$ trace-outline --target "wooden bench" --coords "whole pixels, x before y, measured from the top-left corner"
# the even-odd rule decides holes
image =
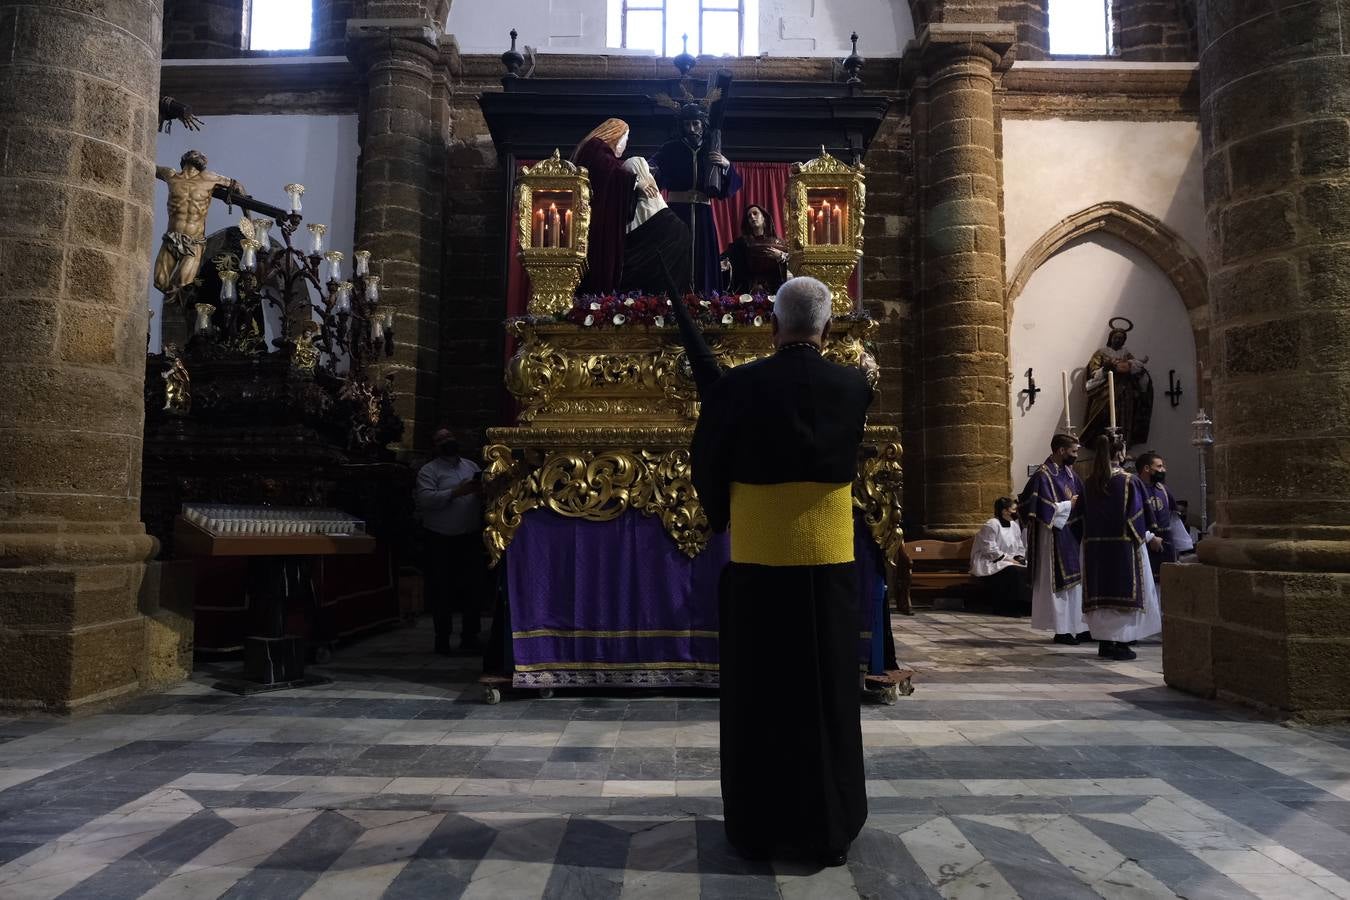
[[[900,587],[898,608],[905,613],[913,609],[913,592],[918,591],[933,593],[973,587],[977,583],[969,573],[973,538],[957,542],[926,540],[910,541],[903,544],[899,568]]]

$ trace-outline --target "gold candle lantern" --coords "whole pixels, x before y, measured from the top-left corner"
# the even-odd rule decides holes
[[[533,316],[562,316],[572,308],[575,293],[580,282],[587,252],[590,218],[590,191],[587,170],[561,158],[556,149],[550,158],[520,170],[516,190],[518,236],[522,262],[530,278],[529,314]]]
[[[863,233],[863,216],[865,204],[864,166],[848,166],[822,149],[820,156],[808,162],[793,165],[787,187],[788,226],[790,246],[789,266],[794,274],[814,277],[824,282],[833,293],[833,314],[840,317],[854,312],[854,303],[848,294],[848,282],[862,255]]]

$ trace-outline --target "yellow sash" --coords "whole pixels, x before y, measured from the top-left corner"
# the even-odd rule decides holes
[[[810,482],[791,482],[768,485],[733,483],[731,487],[731,558],[733,562],[775,566],[821,565],[852,562],[854,558],[851,486]]]

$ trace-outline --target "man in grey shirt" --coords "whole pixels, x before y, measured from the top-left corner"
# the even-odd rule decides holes
[[[486,569],[482,530],[481,469],[475,463],[462,457],[459,443],[448,429],[442,428],[432,437],[436,456],[421,467],[417,475],[416,501],[423,523],[424,564],[423,568],[426,605],[432,614],[435,631],[435,653],[448,654],[453,625],[452,614],[460,611],[463,620],[461,650],[479,650],[480,610],[486,583]]]

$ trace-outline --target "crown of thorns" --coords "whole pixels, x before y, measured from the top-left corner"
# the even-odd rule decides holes
[[[721,98],[722,92],[720,88],[711,88],[703,98],[696,98],[688,89],[686,85],[680,84],[680,98],[674,98],[664,93],[658,93],[655,98],[658,105],[672,110],[682,119],[690,119],[697,118],[705,121],[709,118],[711,106]]]

